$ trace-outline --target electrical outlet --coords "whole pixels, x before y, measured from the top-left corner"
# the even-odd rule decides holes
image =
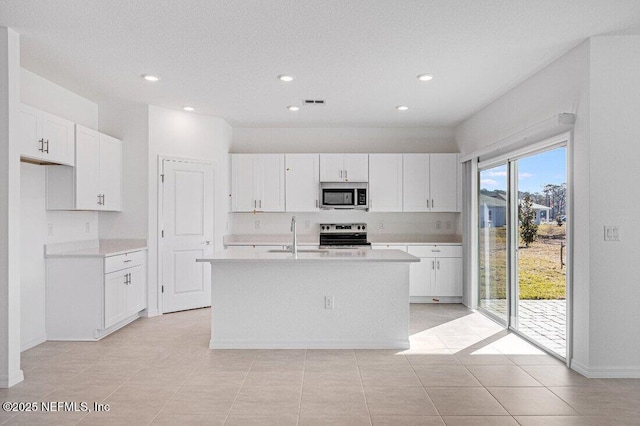
[[[440,230],[441,228],[442,230],[442,225],[441,221],[436,221],[436,229]]]
[[[325,296],[325,309],[334,309],[334,300],[333,296]]]
[[[450,230],[452,227],[452,225],[451,221],[447,221],[446,224],[446,229]]]
[[[85,231],[86,233],[90,233],[91,231],[91,224],[90,222],[86,222],[85,225]]]
[[[619,225],[605,225],[604,228],[604,240],[607,241],[619,241],[620,239],[620,232]]]
[[[258,230],[260,229],[260,221],[258,220],[256,221],[255,222],[255,229]]]
[[[54,234],[54,227],[53,223],[48,223],[48,236],[53,236]]]
[[[378,229],[384,229],[384,223],[380,222],[379,224],[378,222]]]
[[[305,229],[309,229],[310,227],[310,223],[311,225],[310,221],[305,221]]]

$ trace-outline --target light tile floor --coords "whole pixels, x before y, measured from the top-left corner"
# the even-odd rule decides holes
[[[388,350],[208,350],[210,310],[204,309],[139,320],[99,342],[48,342],[23,353],[24,382],[10,389],[0,389],[0,401],[68,401],[109,404],[110,412],[7,413],[0,410],[0,424],[40,424],[222,425],[552,425],[631,425],[640,423],[640,380],[624,379],[614,380],[586,379],[481,315],[458,305],[411,305],[411,350],[400,352]]]
[[[539,344],[561,356],[566,357],[566,300],[520,300],[518,306],[518,323],[514,325],[519,331]],[[500,317],[506,317],[506,300],[502,299],[484,300],[483,305],[490,311],[497,313]]]

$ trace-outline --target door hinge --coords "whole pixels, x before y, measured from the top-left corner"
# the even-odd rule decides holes
[[[164,293],[164,287],[162,284],[161,288],[161,292]]]
[[[164,230],[162,230],[161,233],[161,237],[164,238]]]
[[[161,176],[161,182],[164,183],[164,181],[165,175],[163,174],[159,175]]]

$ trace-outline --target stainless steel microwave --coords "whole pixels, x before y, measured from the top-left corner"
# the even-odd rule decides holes
[[[321,209],[368,209],[368,183],[321,183],[320,193],[321,205]]]

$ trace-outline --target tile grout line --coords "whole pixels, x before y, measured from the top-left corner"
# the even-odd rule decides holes
[[[422,385],[421,387],[425,393],[427,397],[433,406],[436,411],[437,414],[445,425],[446,425],[446,423],[443,417],[440,413],[437,407],[429,394],[425,385],[420,378],[415,370],[414,366],[408,358],[404,355],[412,370],[414,374]]]
[[[247,370],[244,378],[236,394],[234,399],[231,404],[227,413],[223,424],[226,424],[228,420],[234,405],[237,400],[239,395],[243,388],[247,380],[249,374],[252,369],[255,362],[257,356],[257,352],[254,352],[251,364]]]
[[[296,425],[299,425],[300,422],[301,406],[304,390],[304,383],[306,371],[306,364],[308,356],[308,350],[309,349],[305,348],[305,356],[303,366],[302,388],[301,388],[299,404],[298,411],[298,413],[296,421]]]
[[[359,363],[356,350],[354,348],[354,356],[356,360],[356,365],[358,369],[358,373],[361,381],[361,387],[363,394],[364,399],[365,401],[365,405],[367,409],[368,416],[370,425],[372,425],[372,421],[371,414],[369,407],[369,405],[364,387],[364,384],[360,368],[360,363]]]
[[[162,410],[166,405],[179,391],[185,384],[190,377],[194,374],[197,367],[197,365],[195,365],[189,375],[185,377],[185,379],[169,398],[168,398],[158,412],[151,420],[148,424],[151,425],[160,414]]]

